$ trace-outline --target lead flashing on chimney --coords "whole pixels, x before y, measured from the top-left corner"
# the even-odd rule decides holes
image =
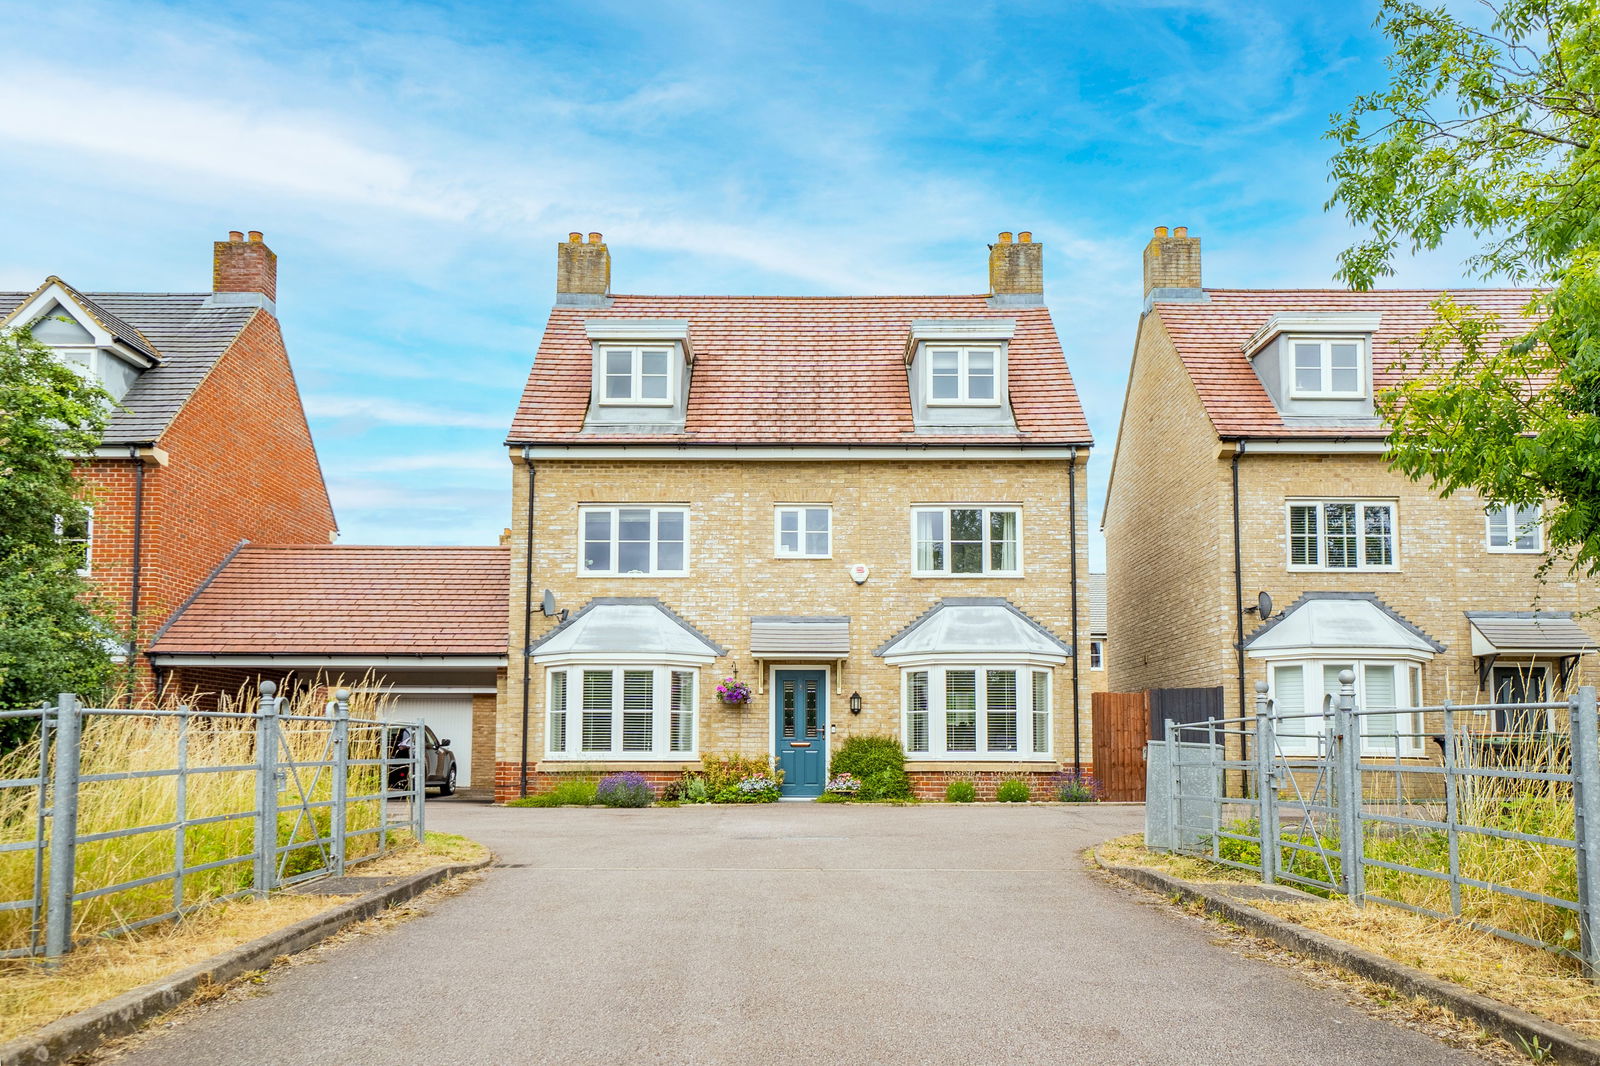
[[[1185,288],[1159,287],[1151,290],[1144,300],[1144,312],[1148,313],[1156,302],[1173,302],[1206,304],[1212,302],[1209,293],[1199,288]]]
[[[568,293],[558,292],[554,302],[555,306],[562,307],[598,308],[605,309],[612,307],[614,302],[612,297],[599,294],[575,293]]]
[[[987,299],[987,305],[992,308],[1008,308],[1041,307],[1045,306],[1045,299],[1043,293],[1020,293],[1016,294],[992,294]]]
[[[263,293],[251,292],[215,292],[208,295],[201,308],[223,308],[256,307],[266,310],[270,314],[276,315],[275,301]]]

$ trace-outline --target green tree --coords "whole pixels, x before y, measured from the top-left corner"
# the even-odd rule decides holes
[[[1547,545],[1582,574],[1600,572],[1600,154],[1600,1],[1510,0],[1481,6],[1482,23],[1404,0],[1384,0],[1376,23],[1392,44],[1387,86],[1357,98],[1346,113],[1335,116],[1329,136],[1339,147],[1331,163],[1334,191],[1328,207],[1340,206],[1365,235],[1341,254],[1338,276],[1358,290],[1392,273],[1397,253],[1439,249],[1451,233],[1469,238],[1475,249],[1465,263],[1471,275],[1535,287],[1525,308],[1517,316],[1499,316],[1442,297],[1435,322],[1405,356],[1411,372],[1403,384],[1379,397],[1379,410],[1391,423],[1390,454],[1394,466],[1414,479],[1426,478],[1445,496],[1466,488],[1508,505],[1544,503]]]
[[[116,632],[103,616],[88,582],[79,574],[85,545],[72,539],[75,531],[86,530],[89,504],[74,473],[75,458],[91,454],[100,442],[111,400],[99,385],[63,363],[24,329],[0,330],[0,708],[32,707],[64,690],[98,695],[111,678],[114,669],[105,644]],[[0,730],[0,749],[8,734]]]

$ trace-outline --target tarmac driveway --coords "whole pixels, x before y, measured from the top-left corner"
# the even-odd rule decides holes
[[[146,1041],[122,1061],[147,1066],[518,1063],[897,1064],[1147,1063],[1152,1064],[1434,1064],[1482,1061],[1359,1012],[1335,992],[1304,985],[1290,970],[1218,947],[1209,928],[1084,870],[1079,850],[1140,826],[1140,808],[1000,805],[895,807],[794,804],[637,810],[513,810],[450,802],[429,805],[430,827],[467,834],[494,847],[504,867],[423,917],[330,951],[318,962],[271,975],[257,997],[219,1007]]]

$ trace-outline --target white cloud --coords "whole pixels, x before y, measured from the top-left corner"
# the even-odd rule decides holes
[[[505,429],[509,427],[509,419],[504,415],[463,411],[380,397],[353,397],[308,395],[303,398],[306,411],[311,418],[354,420],[367,423],[427,427]]]

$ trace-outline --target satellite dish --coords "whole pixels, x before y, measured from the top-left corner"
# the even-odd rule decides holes
[[[1271,597],[1267,592],[1263,591],[1258,594],[1257,610],[1259,616],[1262,620],[1266,620],[1271,617],[1273,609],[1273,602]]]
[[[552,590],[546,589],[543,593],[541,608],[543,614],[548,617],[556,613],[556,597]]]

